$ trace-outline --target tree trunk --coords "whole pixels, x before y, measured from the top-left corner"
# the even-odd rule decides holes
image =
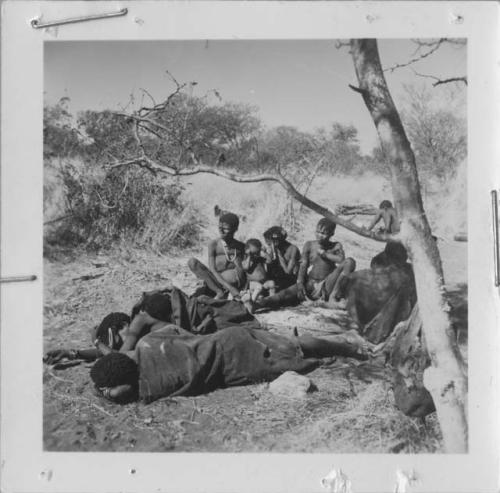
[[[361,94],[375,124],[382,146],[390,165],[392,190],[396,206],[401,218],[401,241],[407,246],[415,273],[419,309],[423,325],[423,334],[432,364],[424,373],[424,383],[434,399],[443,436],[446,451],[455,453],[466,452],[468,437],[467,408],[467,379],[465,367],[455,342],[449,316],[449,307],[444,297],[444,286],[443,273],[439,251],[433,237],[423,207],[414,155],[386,83],[379,57],[376,39],[359,39],[351,41],[351,50],[359,86],[351,88]]]

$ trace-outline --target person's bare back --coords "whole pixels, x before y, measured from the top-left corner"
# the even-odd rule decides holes
[[[379,210],[374,218],[368,226],[368,230],[372,230],[379,221],[383,220],[384,224],[384,228],[379,228],[379,233],[394,234],[400,232],[400,224],[397,212],[390,201],[384,199],[379,206]]]

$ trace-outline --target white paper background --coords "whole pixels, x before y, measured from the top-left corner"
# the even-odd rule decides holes
[[[1,276],[37,274],[38,282],[1,285],[1,461],[2,491],[11,492],[167,491],[172,492],[321,492],[320,480],[333,466],[341,467],[350,478],[355,492],[392,491],[397,468],[414,469],[421,479],[412,491],[476,492],[498,491],[498,419],[498,333],[499,293],[493,284],[493,250],[491,230],[490,190],[500,186],[499,154],[498,149],[499,111],[498,8],[496,2],[308,2],[54,2],[19,1],[2,3]],[[42,292],[43,274],[42,251],[42,175],[43,42],[60,40],[155,39],[331,39],[354,37],[402,38],[431,37],[468,37],[469,115],[469,383],[470,453],[462,455],[416,455],[250,454],[47,453],[42,451]],[[117,10],[126,6],[130,10],[126,17],[70,25],[48,30],[34,30],[29,20],[41,16],[42,21]],[[463,16],[463,23],[452,23],[453,13]]]

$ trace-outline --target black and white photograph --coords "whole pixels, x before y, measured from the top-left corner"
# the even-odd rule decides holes
[[[268,452],[426,454],[467,452],[468,300],[467,241],[467,40],[461,37],[380,39],[99,41],[45,41],[43,59],[43,269],[43,447],[46,452]]]
[[[1,11],[0,329],[0,490],[21,492],[270,493],[461,493],[498,491],[500,380],[498,369],[500,298],[500,146],[497,140],[500,102],[500,59],[496,1],[215,1],[3,1]]]

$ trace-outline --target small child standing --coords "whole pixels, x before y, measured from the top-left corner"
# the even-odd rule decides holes
[[[259,297],[265,289],[269,295],[274,295],[276,292],[276,287],[274,281],[269,279],[266,267],[266,261],[262,254],[262,244],[259,239],[251,238],[245,243],[245,255],[242,266],[247,278],[247,289],[253,302]]]

